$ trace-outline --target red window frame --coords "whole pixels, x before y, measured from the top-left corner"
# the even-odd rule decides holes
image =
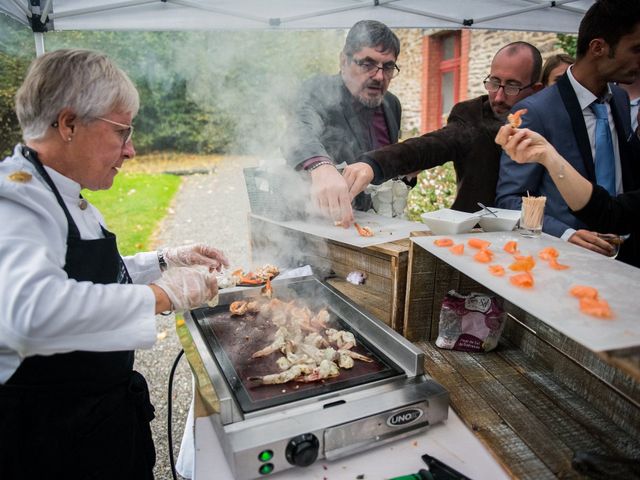
[[[439,66],[438,89],[439,93],[438,98],[438,112],[439,126],[446,124],[446,119],[443,118],[442,103],[442,80],[445,73],[453,72],[453,104],[455,105],[460,100],[460,88],[461,42],[461,36],[459,31],[448,33],[438,37],[439,42],[440,60],[444,55],[444,50],[445,39],[453,37],[454,41],[454,56],[450,59],[440,61]]]

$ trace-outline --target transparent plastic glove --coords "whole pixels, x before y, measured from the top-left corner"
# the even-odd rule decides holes
[[[203,306],[216,298],[218,291],[217,283],[215,274],[209,272],[206,268],[198,267],[178,267],[167,271],[154,283],[166,293],[172,303],[174,311],[184,311]]]
[[[222,251],[208,245],[202,244],[195,244],[187,246],[169,248],[165,248],[162,252],[168,268],[179,267],[186,267],[196,265],[201,265],[207,267],[211,271],[220,271],[223,266],[229,266],[228,260]]]

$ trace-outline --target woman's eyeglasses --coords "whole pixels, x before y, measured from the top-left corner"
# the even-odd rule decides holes
[[[123,147],[131,140],[134,128],[133,125],[124,124],[117,122],[101,117],[95,117],[96,119],[101,120],[106,122],[124,128],[121,130],[116,131],[122,139],[123,143],[122,145]],[[58,121],[54,121],[51,125],[51,127],[56,128],[59,126]]]
[[[124,124],[117,122],[101,117],[96,117],[96,119],[101,120],[106,122],[123,128],[122,130],[118,130],[118,133],[122,139],[123,143],[123,147],[131,140],[134,128],[133,125]]]

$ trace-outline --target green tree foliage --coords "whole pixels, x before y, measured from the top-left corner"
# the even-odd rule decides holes
[[[0,90],[0,159],[11,153],[13,146],[21,140],[21,132],[15,112],[15,104],[14,100],[15,94],[24,77],[29,61],[23,57],[10,56],[0,51],[0,54]]]
[[[141,108],[135,122],[136,128],[135,146],[138,152],[163,151],[195,152],[202,153],[223,153],[227,151],[232,140],[235,126],[229,117],[206,106],[201,105],[190,99],[185,80],[176,76],[168,82],[168,88],[153,88],[148,79],[143,77],[137,84],[141,97]]]
[[[338,54],[344,41],[344,31],[298,32],[243,31],[233,32],[120,32],[91,31],[49,32],[45,36],[47,51],[62,48],[88,48],[107,52],[130,76],[140,91],[141,109],[134,123],[136,127],[134,143],[139,154],[168,150],[192,153],[226,153],[230,152],[274,154],[280,142],[279,136],[284,129],[285,115],[298,84],[313,73],[332,73],[338,70]],[[19,130],[5,130],[5,125],[15,125],[12,99],[24,76],[28,63],[35,55],[32,36],[28,28],[8,19],[12,26],[5,36],[4,23],[1,38],[10,38],[11,49],[7,49],[4,40],[0,45],[0,66],[3,72],[0,96],[0,116],[3,120],[3,149],[19,140]],[[26,57],[16,57],[16,52],[28,52]]]
[[[556,46],[575,58],[576,54],[577,46],[577,36],[570,34],[557,34],[557,41]]]
[[[21,140],[21,133],[15,112],[15,104],[14,100],[15,94],[23,80],[30,61],[35,55],[33,38],[29,31],[8,16],[0,15],[0,159],[11,153],[13,146]]]
[[[457,190],[455,173],[452,162],[448,162],[442,166],[423,171],[419,174],[416,186],[410,191],[407,202],[407,216],[410,220],[419,221],[422,213],[450,207],[455,199]]]

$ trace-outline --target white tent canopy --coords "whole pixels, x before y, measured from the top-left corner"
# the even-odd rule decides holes
[[[559,0],[555,1],[535,0],[127,0],[0,0],[0,13],[5,13],[37,31],[52,30],[144,30],[293,29],[348,28],[360,19],[375,19],[395,28],[417,27],[422,28],[457,29],[465,27],[487,29],[541,31],[575,33],[581,19],[594,0]]]

